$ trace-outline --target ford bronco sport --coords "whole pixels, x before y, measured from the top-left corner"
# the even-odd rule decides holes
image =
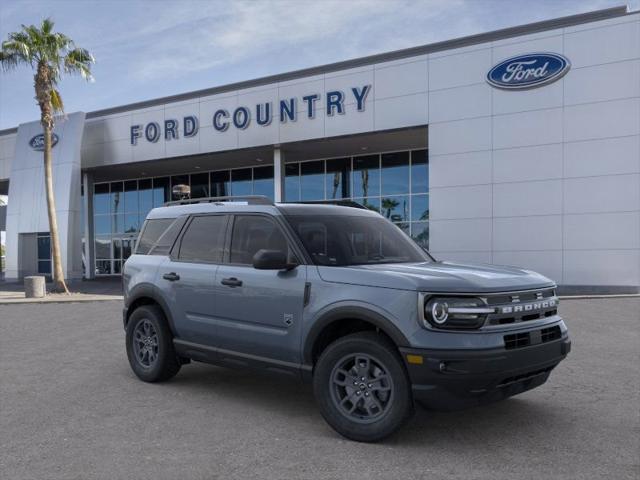
[[[412,414],[415,400],[433,409],[452,409],[499,400],[542,385],[571,348],[566,326],[559,315],[555,283],[535,272],[509,267],[458,264],[438,261],[378,213],[354,205],[300,204],[274,204],[264,197],[222,198],[173,202],[149,212],[135,250],[124,266],[125,307],[123,312],[128,359],[135,374],[145,382],[169,380],[190,360],[232,367],[244,366],[288,374],[312,382],[320,411],[328,424],[345,437],[359,441],[377,441],[396,431]]]

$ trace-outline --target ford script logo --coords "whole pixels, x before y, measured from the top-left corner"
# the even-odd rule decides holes
[[[487,75],[487,82],[496,88],[512,90],[534,88],[547,84],[559,79],[567,73],[570,67],[570,63],[568,59],[560,54],[550,53],[534,53],[513,57],[505,60],[492,68]]]
[[[45,145],[44,134],[38,134],[31,138],[29,144],[34,150],[39,151],[44,151]],[[52,133],[52,148],[58,143],[59,137],[54,133]]]

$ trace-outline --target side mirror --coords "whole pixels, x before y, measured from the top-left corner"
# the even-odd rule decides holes
[[[273,250],[261,249],[253,256],[253,267],[262,270],[290,270],[296,267],[298,265],[287,262],[287,255],[285,252],[278,250]]]

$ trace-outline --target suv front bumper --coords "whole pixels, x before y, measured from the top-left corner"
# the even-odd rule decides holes
[[[427,407],[440,410],[452,410],[497,401],[526,391],[543,384],[547,379],[552,369],[567,356],[571,348],[571,341],[566,333],[559,339],[551,342],[510,350],[503,349],[461,350],[429,350],[410,348],[400,348],[412,385],[414,398]]]

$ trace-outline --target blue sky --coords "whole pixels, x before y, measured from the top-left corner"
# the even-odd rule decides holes
[[[88,84],[77,78],[65,79],[60,88],[67,112],[94,110],[349,59],[571,14],[624,4],[623,0],[344,0],[261,0],[257,1],[179,0],[136,1],[132,0],[51,0],[47,1],[3,0],[0,4],[0,37],[4,42],[9,32],[17,30],[22,23],[37,23],[45,16],[52,16],[58,30],[74,38],[79,46],[89,49],[97,59],[94,69],[95,82]],[[14,127],[20,123],[38,119],[39,115],[34,99],[32,73],[26,67],[10,73],[0,73],[0,129]],[[640,0],[630,0],[631,9],[640,8]]]

